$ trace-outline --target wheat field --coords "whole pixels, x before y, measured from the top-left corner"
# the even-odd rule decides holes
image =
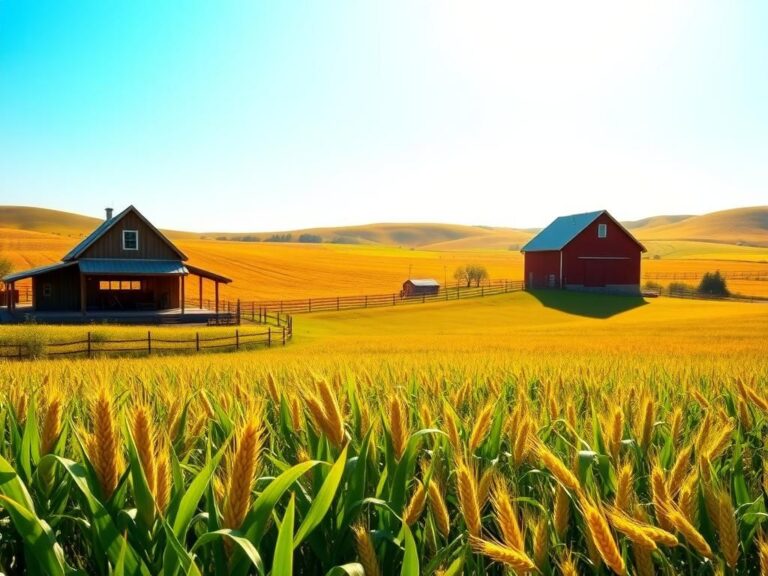
[[[302,316],[295,323],[295,342],[286,348],[207,356],[0,363],[1,502],[8,519],[0,527],[0,567],[5,573],[88,574],[518,574],[672,574],[757,573],[768,568],[768,546],[762,537],[768,481],[768,360],[764,352],[768,314],[763,306],[659,299],[637,307],[628,301],[607,310],[593,297],[544,302],[525,292],[462,303]],[[115,326],[102,329],[129,335],[131,328]],[[78,329],[49,327],[56,334]]]

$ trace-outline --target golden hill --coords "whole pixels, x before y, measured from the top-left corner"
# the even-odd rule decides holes
[[[768,246],[768,206],[741,208],[715,212],[699,216],[693,216],[676,222],[645,226],[635,231],[642,240],[692,240],[763,246]]]

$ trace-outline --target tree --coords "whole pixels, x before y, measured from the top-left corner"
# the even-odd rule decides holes
[[[459,266],[455,271],[453,277],[458,283],[466,283],[466,287],[470,287],[472,280],[469,275],[467,266]]]
[[[481,283],[489,278],[487,270],[484,266],[476,264],[468,264],[468,265],[457,268],[453,277],[458,282],[464,283],[467,288],[472,286],[473,282],[475,286],[479,287]]]
[[[0,257],[0,278],[12,272],[13,267],[10,261],[4,257]]]
[[[719,296],[728,296],[730,293],[727,287],[727,283],[725,277],[718,271],[710,273],[710,272],[705,273],[700,282],[698,288],[698,292],[703,294]]]

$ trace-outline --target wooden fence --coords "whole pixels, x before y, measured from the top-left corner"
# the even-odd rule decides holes
[[[236,328],[233,334],[229,335],[207,337],[198,332],[186,338],[170,338],[166,336],[155,336],[148,330],[145,337],[124,339],[112,339],[95,336],[90,330],[83,339],[71,341],[0,343],[0,359],[17,360],[42,357],[48,358],[73,356],[86,357],[117,355],[139,355],[148,356],[159,354],[197,353],[215,349],[222,349],[238,350],[259,347],[285,346],[292,337],[292,321],[288,318],[280,327],[268,325],[264,331],[242,331]]]
[[[699,280],[704,276],[705,272],[657,272],[653,273],[647,273],[643,274],[643,279],[650,280]],[[729,280],[743,280],[768,281],[768,270],[764,271],[755,270],[757,271],[732,271],[720,272],[722,277]]]
[[[284,313],[293,314],[349,310],[380,307],[388,307],[446,301],[459,300],[495,295],[524,290],[524,281],[499,280],[476,287],[451,286],[433,295],[423,295],[403,297],[398,293],[371,295],[345,296],[282,300],[239,302],[241,319],[256,321],[265,314],[276,313]],[[225,303],[222,309],[237,310],[237,304]]]
[[[748,296],[737,294],[725,296],[703,293],[695,289],[691,289],[675,288],[671,290],[665,287],[652,291],[646,290],[642,291],[645,296],[659,296],[702,300],[719,301],[725,301],[747,303],[761,303],[768,304],[768,297]]]

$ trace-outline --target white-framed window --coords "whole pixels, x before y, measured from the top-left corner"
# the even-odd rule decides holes
[[[136,251],[139,249],[139,237],[138,230],[122,230],[122,236],[123,250],[127,250]]]
[[[607,224],[598,224],[598,238],[606,238],[607,236]]]

